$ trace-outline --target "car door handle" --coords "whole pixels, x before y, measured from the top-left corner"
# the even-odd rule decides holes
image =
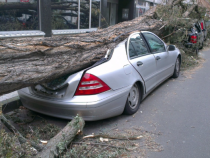
[[[138,61],[137,64],[137,66],[140,66],[144,64],[140,61]]]
[[[158,56],[154,59],[158,60],[162,59]]]

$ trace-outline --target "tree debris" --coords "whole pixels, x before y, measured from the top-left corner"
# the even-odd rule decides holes
[[[81,117],[77,116],[74,119],[66,125],[55,137],[50,140],[44,148],[36,157],[47,158],[52,158],[59,157],[71,142],[77,134],[77,133],[79,130],[82,131],[85,124],[84,120]]]
[[[192,5],[184,4],[182,0],[171,0],[169,5],[155,7],[150,10],[144,15],[133,20],[124,22],[104,29],[100,29],[95,32],[84,34],[64,36],[59,36],[48,38],[37,38],[3,39],[0,40],[0,95],[6,93],[22,88],[36,84],[47,82],[64,75],[69,75],[92,65],[103,57],[104,57],[108,49],[111,49],[124,40],[134,31],[151,31],[162,37],[167,43],[179,45],[182,51],[184,50],[183,45],[187,30],[191,24],[203,17],[205,10],[201,6],[193,4]],[[137,147],[128,148],[120,142],[119,145],[108,144],[96,142],[75,142],[71,143],[75,136],[81,132],[85,124],[82,118],[77,116],[62,129],[55,137],[48,141],[41,141],[42,145],[23,137],[21,133],[10,123],[2,113],[2,108],[0,111],[0,120],[13,132],[20,143],[20,145],[29,143],[31,145],[30,149],[40,151],[36,157],[60,157],[68,147],[69,144],[76,144],[106,146],[105,148],[113,147],[118,149],[129,150],[135,149]],[[130,140],[138,140],[145,137],[145,135],[131,136],[113,136],[105,134],[101,134],[84,136],[81,141],[88,140],[91,138],[100,138],[96,141],[106,142],[119,141],[126,141],[130,143]],[[162,150],[160,149],[158,144],[147,138],[146,143],[148,149]],[[85,153],[79,155],[89,155],[92,149],[92,147]],[[191,19],[186,22],[186,18]],[[100,152],[100,150],[95,152],[95,153]]]

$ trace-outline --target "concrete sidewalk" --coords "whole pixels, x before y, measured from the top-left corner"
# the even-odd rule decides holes
[[[10,93],[0,96],[0,108],[3,104],[8,103],[12,101],[18,100],[19,98],[17,91],[13,91],[15,92]]]

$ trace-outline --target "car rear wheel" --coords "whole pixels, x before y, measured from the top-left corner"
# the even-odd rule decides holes
[[[179,77],[180,69],[180,59],[181,58],[177,57],[175,64],[174,72],[172,77],[174,78],[178,78]]]
[[[137,112],[139,108],[140,104],[140,97],[141,99],[140,95],[141,97],[140,92],[140,88],[136,82],[132,87],[129,93],[126,103],[124,111],[124,115],[125,114],[131,115]]]
[[[196,54],[197,56],[199,52],[199,51],[198,47],[197,46],[194,50]]]
[[[203,49],[203,43],[202,41],[200,48],[198,49]]]

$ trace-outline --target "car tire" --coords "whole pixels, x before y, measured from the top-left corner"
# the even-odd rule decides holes
[[[194,50],[196,55],[198,55],[199,51],[200,50],[196,47]]]
[[[201,47],[198,49],[203,49],[203,43],[202,41]]]
[[[172,77],[174,78],[178,78],[179,77],[180,69],[180,59],[181,58],[177,57],[175,64],[174,72]]]
[[[124,114],[131,115],[137,112],[139,108],[141,99],[141,95],[140,86],[136,83],[135,83],[130,90],[126,103],[124,110]]]

